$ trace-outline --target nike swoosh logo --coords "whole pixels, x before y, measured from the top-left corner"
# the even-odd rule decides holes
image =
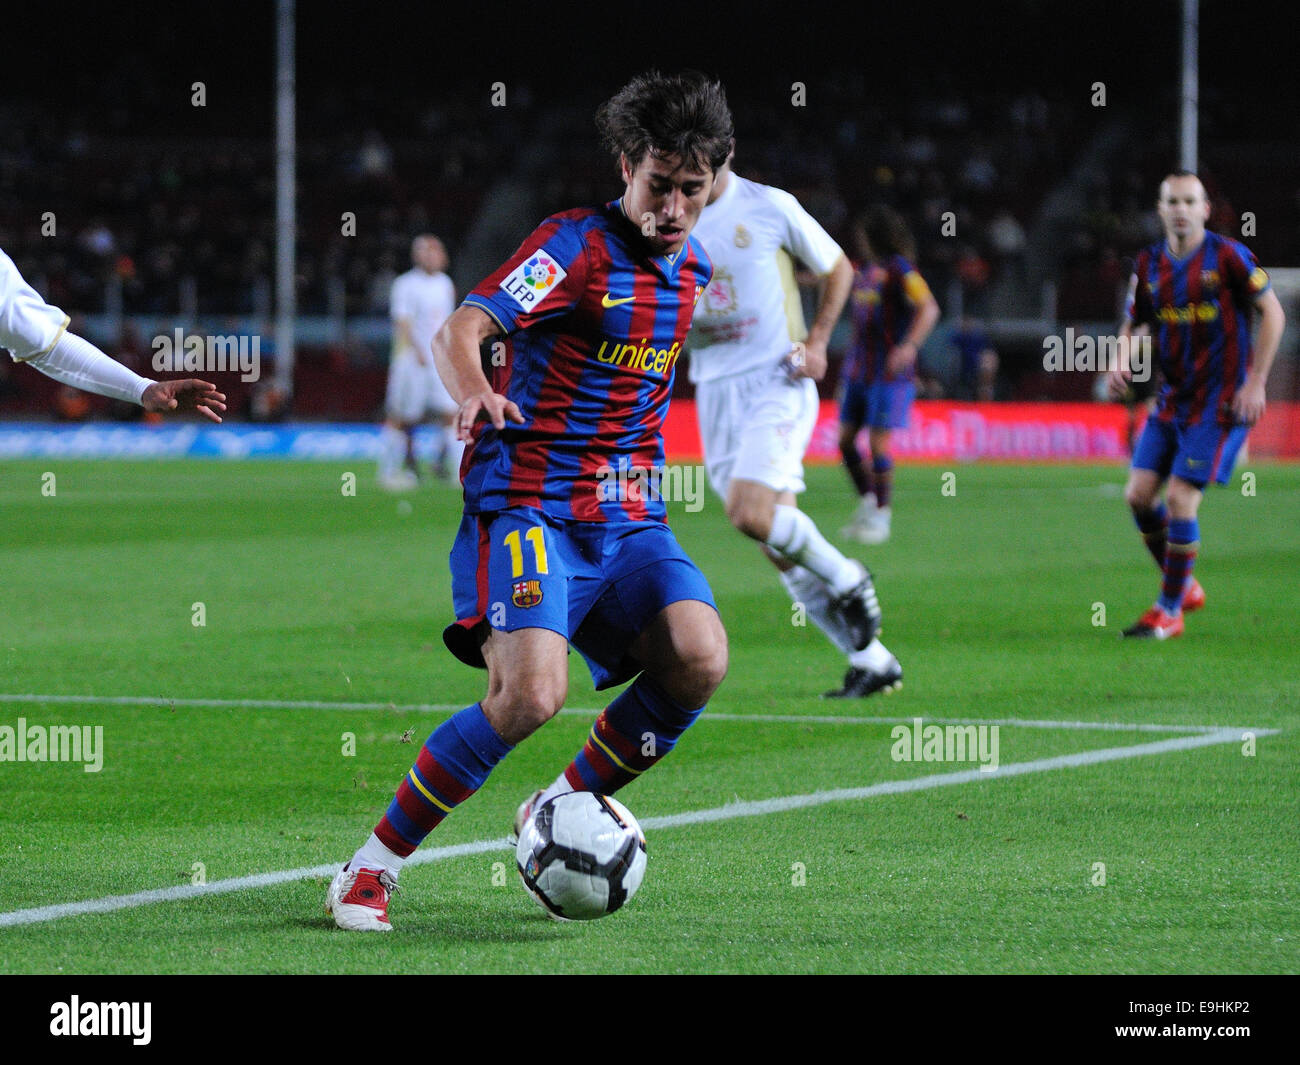
[[[612,299],[608,292],[602,296],[602,307],[608,309],[616,306],[634,301],[636,297],[631,297],[616,299]]]

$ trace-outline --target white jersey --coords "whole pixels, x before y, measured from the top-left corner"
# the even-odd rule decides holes
[[[390,317],[395,322],[403,317],[409,321],[412,343],[428,363],[432,363],[431,342],[438,329],[455,310],[455,290],[452,280],[444,273],[429,274],[415,267],[399,276],[393,282],[390,301]]]
[[[48,352],[63,334],[70,319],[63,311],[46,303],[38,293],[26,283],[12,261],[4,252],[0,250],[0,346],[9,349],[16,360],[23,361]]]
[[[844,252],[790,193],[731,174],[722,196],[704,208],[692,233],[703,245],[713,264],[713,279],[697,305],[688,341],[690,381],[700,383],[769,366],[775,369],[789,353],[792,343],[807,338],[791,257],[797,258],[819,275],[827,275]]]

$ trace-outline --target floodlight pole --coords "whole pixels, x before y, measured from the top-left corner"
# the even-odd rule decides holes
[[[1198,93],[1199,79],[1198,56],[1198,0],[1183,0],[1182,51],[1182,83],[1180,137],[1180,169],[1196,172],[1198,163]]]
[[[296,287],[295,232],[296,228],[295,205],[295,73],[294,0],[277,0],[276,97],[276,279],[275,367],[274,382],[286,400],[292,395],[295,352]]]

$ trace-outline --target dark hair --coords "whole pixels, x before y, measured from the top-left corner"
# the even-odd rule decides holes
[[[653,70],[637,76],[597,109],[596,122],[604,146],[616,156],[623,155],[634,170],[648,153],[660,158],[675,155],[694,168],[716,170],[725,164],[733,145],[734,125],[722,84],[694,70],[668,76]]]
[[[909,230],[902,216],[888,206],[878,204],[869,208],[858,217],[856,224],[865,236],[870,246],[870,253],[875,259],[882,260],[899,254],[910,260],[915,258],[914,244]]]

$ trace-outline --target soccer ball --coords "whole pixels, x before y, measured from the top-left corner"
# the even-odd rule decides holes
[[[527,889],[551,916],[564,920],[588,920],[602,917],[620,908],[635,894],[643,878],[647,860],[645,837],[636,819],[625,806],[610,797],[588,792],[574,792],[560,795],[536,809],[521,830],[516,849],[517,866]]]

